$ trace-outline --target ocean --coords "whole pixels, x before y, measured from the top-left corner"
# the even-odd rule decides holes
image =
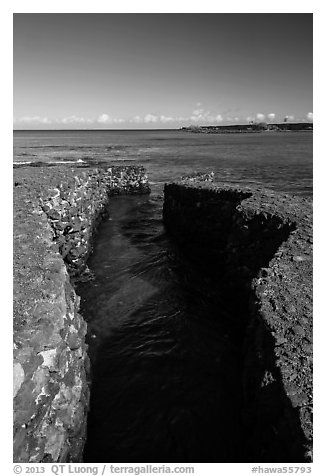
[[[224,182],[263,186],[297,195],[312,196],[313,133],[309,132],[263,132],[255,134],[200,134],[170,130],[137,130],[115,131],[97,130],[95,131],[14,131],[14,163],[45,162],[69,163],[116,164],[141,164],[146,167],[150,181],[156,191],[161,189],[164,182],[177,179],[181,176],[195,171],[214,172],[216,180]]]
[[[239,321],[239,309],[235,308],[236,299],[228,300],[214,276],[207,276],[205,265],[194,267],[179,256],[178,251],[165,232],[162,222],[162,198],[163,184],[195,171],[214,172],[217,181],[261,186],[306,197],[312,197],[312,134],[308,132],[209,135],[169,131],[15,131],[14,136],[14,160],[16,164],[60,162],[68,164],[143,164],[146,168],[153,192],[145,196],[111,197],[110,202],[110,216],[99,228],[88,264],[93,276],[92,281],[76,283],[76,292],[81,297],[80,311],[88,326],[87,339],[91,364],[91,394],[84,462],[156,462],[248,462],[244,448],[246,430],[241,410],[242,380],[242,338],[234,323]]]

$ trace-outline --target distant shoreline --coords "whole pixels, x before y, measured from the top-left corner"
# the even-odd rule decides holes
[[[313,124],[308,122],[302,123],[289,123],[285,122],[281,123],[266,123],[262,122],[260,123],[238,124],[234,125],[212,126],[191,126],[183,127],[179,129],[180,131],[198,133],[204,133],[208,134],[213,133],[217,134],[226,133],[254,133],[267,131],[270,132],[313,132]]]
[[[107,129],[103,128],[97,129],[13,129],[13,133],[26,132],[106,132],[145,132],[174,131],[196,132],[211,133],[247,132],[278,131],[284,132],[293,131],[313,131],[313,123],[272,123],[270,124],[262,123],[256,124],[239,124],[216,126],[217,125],[203,126],[198,126],[192,125],[179,128],[135,129]]]

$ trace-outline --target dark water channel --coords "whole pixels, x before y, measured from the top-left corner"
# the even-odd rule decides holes
[[[205,267],[195,267],[182,258],[165,233],[162,222],[162,200],[157,196],[129,197],[114,197],[110,203],[110,218],[103,222],[97,235],[93,253],[87,264],[95,276],[94,281],[78,284],[77,292],[81,297],[81,312],[88,323],[92,378],[90,409],[87,440],[84,457],[85,462],[241,462],[241,426],[240,422],[241,394],[240,367],[241,362],[240,345],[234,313],[215,280],[206,276]]]

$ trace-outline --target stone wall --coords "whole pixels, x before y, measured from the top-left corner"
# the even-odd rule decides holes
[[[108,196],[118,193],[149,193],[149,188],[144,169],[140,167],[113,167],[106,169],[86,169],[62,167],[39,168],[25,167],[14,171],[14,381],[13,387],[14,407],[14,462],[81,462],[85,436],[89,392],[87,379],[88,369],[87,347],[85,343],[86,324],[78,313],[79,300],[71,284],[71,276],[76,276],[85,269],[85,262],[90,251],[94,229],[101,218],[107,212]]]
[[[178,183],[166,185],[163,212],[166,229],[178,244],[180,249],[196,263],[200,263],[216,281],[223,292],[238,310],[237,315],[241,317],[237,327],[242,336],[243,374],[242,417],[243,435],[243,453],[247,461],[274,462],[298,462],[311,461],[312,455],[312,205],[310,201],[266,190],[231,187],[224,184],[215,184],[185,179]]]
[[[150,193],[144,169],[137,167],[111,167],[107,169],[96,169],[92,171],[84,171],[78,175],[63,180],[41,200],[42,209],[46,213],[54,232],[56,242],[59,246],[59,250],[68,268],[70,275],[78,275],[85,269],[87,258],[91,249],[92,234],[96,226],[107,212],[108,197],[112,195],[121,194]]]

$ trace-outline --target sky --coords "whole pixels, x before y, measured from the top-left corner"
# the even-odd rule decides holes
[[[177,128],[189,125],[216,125],[243,123],[251,121],[282,122],[286,116],[288,121],[313,121],[313,15],[309,13],[238,13],[179,14],[103,13],[97,14],[15,13],[14,18],[13,59],[14,65],[14,129],[154,129]]]

